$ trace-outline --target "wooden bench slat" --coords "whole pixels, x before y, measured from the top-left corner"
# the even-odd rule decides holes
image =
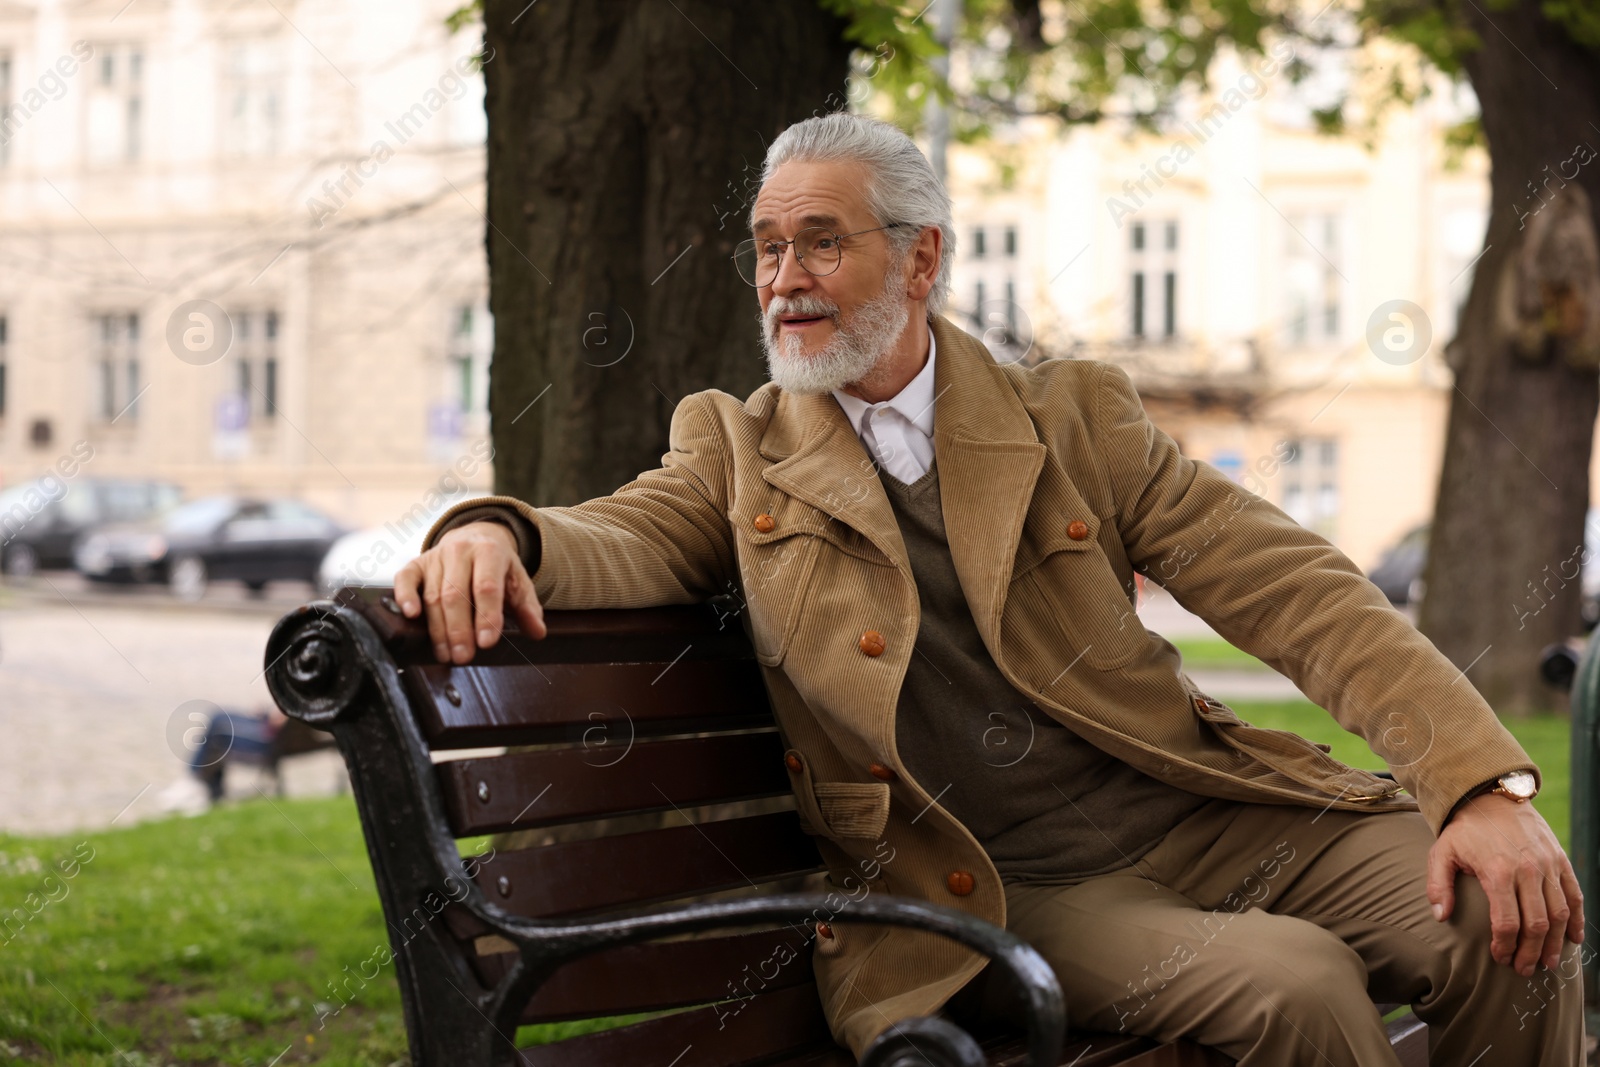
[[[725,801],[789,795],[792,787],[782,762],[783,744],[776,730],[701,738],[637,742],[630,749],[589,747],[514,753],[499,757],[450,761],[437,765],[437,774],[453,832],[459,837],[543,826],[624,813],[646,812]]]
[[[514,620],[509,618],[501,639],[492,648],[476,650],[472,661],[477,665],[496,666],[552,663],[689,661],[697,659],[737,660],[753,658],[753,651],[742,627],[737,601],[720,608],[712,603],[625,609],[567,609],[546,611],[547,636],[537,640],[522,633]],[[392,659],[401,669],[437,663],[423,622],[406,619],[386,605],[393,600],[388,590],[369,587],[343,587],[332,600],[359,612],[374,628]]]
[[[751,995],[796,985],[815,985],[807,935],[788,927],[722,936],[651,942],[619,947],[580,958],[562,967],[544,983],[522,1012],[523,1024],[559,1021],[695,1006],[740,995]],[[480,978],[491,985],[507,974],[514,954],[479,956],[473,961]],[[627,975],[627,982],[618,981],[618,975]]]
[[[489,899],[517,914],[532,917],[572,915],[629,905],[653,903],[823,869],[814,841],[800,830],[795,811],[783,812],[569,842],[497,854],[493,861],[480,866],[475,879]]]
[[[524,664],[496,667],[429,664],[410,668],[402,676],[420,726],[432,749],[442,749],[563,742],[584,743],[593,749],[622,750],[638,736],[769,725],[772,718],[758,665],[752,660],[736,662],[699,660],[674,663],[592,663]]]
[[[1387,1030],[1391,1045],[1402,1067],[1428,1067],[1429,1057],[1429,1045],[1426,1024],[1413,1014],[1408,1013],[1388,1023]]]
[[[614,1067],[619,1064],[670,1064],[674,1067],[732,1067],[769,1062],[785,1051],[824,1048],[833,1042],[814,986],[802,985],[781,989],[739,1002],[686,1011],[552,1044],[525,1048],[525,1060],[543,1067]],[[853,1063],[847,1055],[842,1064]]]

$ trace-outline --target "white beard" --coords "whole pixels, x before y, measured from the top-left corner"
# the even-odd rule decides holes
[[[871,385],[872,372],[902,333],[909,319],[909,302],[890,285],[899,277],[897,270],[886,277],[881,294],[856,310],[847,326],[840,322],[838,306],[817,294],[801,294],[793,299],[774,295],[761,319],[770,378],[784,390],[796,394],[826,393],[860,381]],[[835,325],[835,335],[818,353],[806,354],[803,337],[796,333],[782,334],[778,315],[793,314],[829,317]]]

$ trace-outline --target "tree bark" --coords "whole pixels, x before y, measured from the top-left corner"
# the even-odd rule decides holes
[[[729,258],[742,237],[767,146],[786,125],[844,102],[850,50],[842,22],[811,1],[723,5],[705,0],[590,0],[575,5],[488,0],[485,15],[490,306],[496,325],[489,398],[496,489],[540,506],[571,504],[610,492],[660,462],[676,402],[690,392],[716,387],[742,397],[766,379],[754,291],[740,280]]]
[[[1592,439],[1600,397],[1600,273],[1595,250],[1600,214],[1600,58],[1540,15],[1536,0],[1503,11],[1472,5],[1460,9],[1483,43],[1465,62],[1478,97],[1492,158],[1490,223],[1460,326],[1446,353],[1456,377],[1418,625],[1503,716],[1565,707],[1565,697],[1541,683],[1536,669],[1541,648],[1581,631],[1579,569],[1582,564]]]

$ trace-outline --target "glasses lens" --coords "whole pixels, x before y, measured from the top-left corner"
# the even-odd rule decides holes
[[[779,258],[776,248],[766,241],[746,240],[738,244],[733,258],[741,276],[746,283],[757,287],[769,284],[774,279]]]
[[[803,266],[814,275],[823,276],[830,274],[838,268],[841,255],[839,238],[833,232],[819,228],[809,228],[796,235],[795,246]]]

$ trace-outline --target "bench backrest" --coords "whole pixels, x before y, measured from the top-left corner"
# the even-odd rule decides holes
[[[813,1047],[830,1040],[812,982],[810,926],[798,924],[652,941],[608,950],[565,964],[522,1005],[498,1005],[493,996],[516,958],[511,944],[459,903],[468,889],[439,876],[453,859],[493,907],[535,920],[626,913],[670,901],[764,891],[824,869],[812,839],[801,831],[764,682],[741,624],[724,603],[621,611],[548,611],[548,637],[536,641],[511,631],[465,666],[436,663],[422,622],[404,619],[381,591],[344,589],[330,605],[312,605],[281,622],[268,649],[270,686],[285,712],[334,731],[349,770],[380,891],[418,1067],[446,1046],[442,977],[484,1016],[538,1023],[680,1008],[736,998],[744,1038],[730,1045],[727,1004],[678,1013],[572,1043],[572,1055],[538,1062],[621,1062],[631,1045],[660,1058],[664,1039],[695,1045],[703,1052],[680,1063],[732,1064],[780,1049]],[[526,847],[491,847],[482,835],[532,831]],[[760,965],[776,956],[786,961],[775,976]]]

